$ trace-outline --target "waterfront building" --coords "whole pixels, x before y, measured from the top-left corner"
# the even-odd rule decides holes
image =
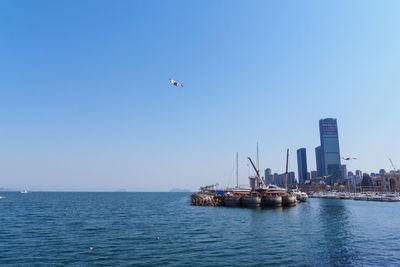
[[[332,184],[337,181],[343,181],[340,158],[339,139],[338,135],[337,120],[332,118],[328,118],[319,120],[320,138],[321,145],[320,152],[320,159],[322,162],[322,171],[324,176],[328,176],[328,183]]]
[[[400,190],[400,174],[396,173],[386,173],[382,174],[378,177],[374,179],[376,192],[377,191],[386,192],[399,192]]]
[[[305,180],[307,180],[307,173],[308,175],[307,166],[306,150],[305,148],[301,148],[297,150],[297,159],[298,171],[298,175],[299,183],[304,183]]]

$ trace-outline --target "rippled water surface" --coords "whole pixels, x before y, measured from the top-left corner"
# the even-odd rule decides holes
[[[0,200],[0,266],[59,266],[64,265],[83,266],[180,265],[205,266],[244,265],[332,266],[336,265],[373,266],[400,266],[400,203],[368,202],[347,200],[311,199],[292,208],[256,209],[216,207],[202,207],[190,206],[190,193],[0,193],[4,198]]]

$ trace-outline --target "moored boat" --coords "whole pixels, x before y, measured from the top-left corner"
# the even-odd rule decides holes
[[[261,198],[260,196],[252,195],[248,196],[243,196],[242,199],[242,205],[245,207],[260,207],[261,205]]]
[[[262,206],[273,206],[277,207],[282,206],[282,196],[276,195],[275,196],[271,195],[269,196],[263,196],[262,199]]]
[[[289,192],[292,194],[296,196],[297,201],[301,202],[305,202],[307,200],[308,196],[305,192],[303,192],[298,189],[293,189]]]
[[[282,205],[285,206],[296,206],[297,200],[295,195],[292,195],[289,194],[282,196]]]
[[[239,196],[234,196],[226,195],[224,198],[224,205],[230,207],[240,207],[241,205],[241,197]]]

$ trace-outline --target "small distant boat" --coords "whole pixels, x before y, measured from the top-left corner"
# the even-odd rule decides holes
[[[27,194],[29,192],[26,190],[24,190],[19,193],[23,194]]]
[[[389,202],[393,202],[400,201],[400,197],[396,194],[384,194],[381,199],[382,201]]]
[[[305,192],[303,192],[298,189],[293,189],[289,192],[292,194],[296,196],[297,201],[301,202],[305,202],[307,200],[308,196]]]
[[[3,199],[3,196],[0,196],[0,199]]]

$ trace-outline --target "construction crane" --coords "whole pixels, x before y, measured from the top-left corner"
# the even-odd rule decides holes
[[[396,173],[397,171],[397,169],[390,158],[389,159],[389,160],[391,164],[391,166]]]
[[[250,162],[256,173],[256,176],[259,182],[262,186],[262,187],[266,187],[266,186],[264,182],[261,178],[258,170],[254,164],[250,157],[248,157],[248,159]]]

